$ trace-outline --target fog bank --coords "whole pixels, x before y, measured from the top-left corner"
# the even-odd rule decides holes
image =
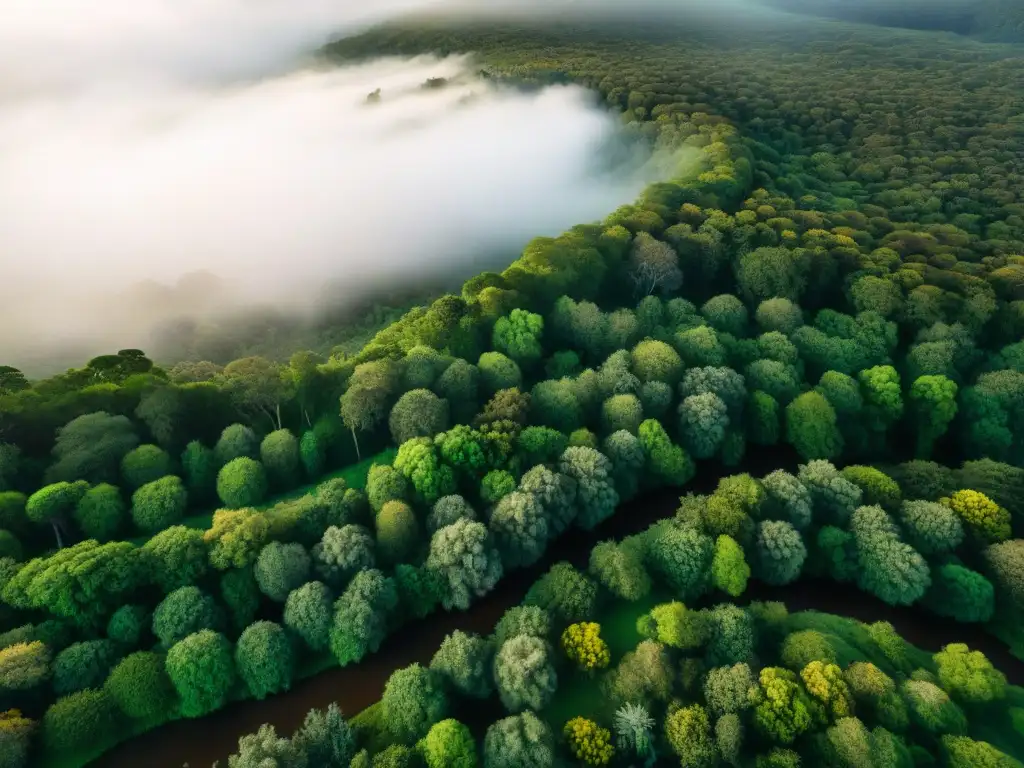
[[[145,346],[154,323],[177,314],[223,308],[228,299],[218,291],[168,290],[182,275],[207,269],[229,283],[234,296],[310,311],[329,282],[338,286],[333,302],[358,296],[379,283],[467,275],[503,265],[485,262],[539,234],[554,234],[578,222],[595,220],[633,197],[664,168],[631,162],[633,172],[612,174],[597,160],[614,141],[617,123],[578,88],[556,86],[533,94],[503,90],[475,78],[467,59],[390,59],[336,69],[313,69],[307,56],[330,36],[430,2],[394,1],[363,12],[357,3],[320,0],[115,0],[98,6],[81,0],[0,1],[0,203],[0,266],[6,291],[0,310],[0,365],[38,358],[50,344],[81,343],[88,354],[102,347]],[[424,80],[448,77],[447,88],[423,88]],[[380,103],[367,103],[367,94],[379,89]],[[128,288],[150,280],[148,289]]]

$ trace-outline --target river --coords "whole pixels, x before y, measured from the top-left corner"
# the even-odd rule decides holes
[[[287,692],[258,701],[239,701],[203,718],[175,720],[116,746],[89,764],[93,768],[183,768],[207,768],[218,760],[224,767],[227,756],[236,750],[238,738],[271,722],[280,734],[290,734],[301,725],[307,711],[336,702],[348,717],[379,700],[391,672],[415,662],[427,664],[446,635],[457,629],[487,634],[507,609],[520,603],[533,582],[555,562],[565,560],[585,569],[591,548],[600,541],[630,535],[673,513],[678,505],[679,489],[663,489],[622,505],[615,514],[591,532],[572,529],[550,547],[542,561],[534,566],[508,574],[491,593],[474,603],[467,612],[439,612],[405,625],[385,641],[379,650],[354,666],[335,667],[297,683]],[[785,602],[791,611],[818,610],[865,621],[889,621],[906,640],[931,652],[950,642],[963,642],[984,653],[1012,684],[1024,685],[1024,663],[1011,655],[1006,646],[977,625],[960,624],[937,617],[916,608],[892,607],[852,586],[821,580],[803,580],[791,585],[776,588],[752,580],[742,600],[775,600]],[[744,468],[757,476],[778,468],[794,471],[798,460],[789,450],[781,448],[751,457]],[[737,470],[701,463],[698,476],[685,490],[700,493],[711,492],[720,478]]]

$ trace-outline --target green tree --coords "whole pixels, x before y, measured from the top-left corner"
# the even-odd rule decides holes
[[[917,457],[925,459],[931,455],[935,442],[946,433],[958,410],[956,400],[958,388],[955,382],[942,375],[924,375],[914,380],[909,395],[910,408],[917,427]]]
[[[142,486],[160,479],[165,476],[172,474],[174,470],[173,462],[169,454],[158,446],[149,444],[139,446],[128,452],[121,460],[121,476],[127,489],[133,492]]]
[[[786,438],[804,460],[829,459],[837,456],[843,451],[843,437],[839,430],[835,411],[827,399],[816,391],[810,391],[797,396],[785,409]]]
[[[487,768],[552,768],[555,764],[555,751],[554,736],[547,724],[530,711],[526,710],[520,714],[501,719],[489,726],[486,732],[483,745],[483,765]]]
[[[665,734],[671,748],[679,757],[682,764],[696,768],[709,768],[716,764],[718,757],[711,726],[711,722],[705,709],[699,703],[677,709],[665,718]]]
[[[448,711],[447,697],[437,677],[428,669],[417,663],[393,672],[387,682],[381,700],[381,712],[387,730],[397,741],[412,744],[425,735],[433,725],[444,719]]]
[[[636,546],[622,542],[606,541],[598,544],[590,551],[589,572],[599,584],[620,599],[631,601],[640,600],[651,591],[651,580],[644,565],[643,552]]]
[[[823,724],[823,714],[819,706],[799,685],[795,673],[779,667],[767,667],[761,670],[759,677],[760,691],[754,711],[754,725],[763,736],[782,745],[792,744],[797,737]]]
[[[779,585],[789,583],[798,578],[807,555],[806,548],[798,531],[787,521],[765,521],[758,525],[756,546],[758,575],[767,583]]]
[[[223,613],[212,597],[194,586],[185,586],[177,589],[169,594],[159,603],[154,612],[152,626],[153,633],[161,642],[164,649],[168,649],[188,636],[205,629],[217,631],[221,630],[224,622]]]
[[[106,639],[75,642],[57,654],[53,664],[53,688],[58,697],[89,688],[96,689],[101,687],[112,669],[122,658],[123,652],[115,641]]]
[[[413,389],[403,394],[394,405],[389,416],[389,425],[393,440],[398,446],[416,437],[430,437],[449,429],[449,406],[447,401],[440,398],[428,389]]]
[[[942,754],[945,764],[952,768],[1018,768],[1021,764],[1018,760],[1002,752],[987,742],[974,740],[965,736],[945,735],[941,739]]]
[[[498,649],[494,665],[494,680],[500,698],[506,709],[512,713],[517,713],[526,709],[541,710],[548,704],[557,687],[557,677],[549,646],[543,639],[527,635],[519,635],[506,640]]]
[[[760,329],[764,332],[776,331],[785,334],[792,333],[804,323],[802,310],[798,305],[786,298],[778,297],[765,299],[759,303],[755,313],[755,320]]]
[[[515,361],[519,366],[529,369],[539,362],[543,354],[541,340],[544,328],[544,321],[541,316],[521,309],[514,309],[509,315],[499,318],[495,324],[492,334],[492,343],[495,349]]]
[[[105,482],[88,489],[77,504],[72,514],[77,525],[87,537],[103,542],[114,538],[125,523],[126,515],[126,506],[118,488]]]
[[[177,525],[166,529],[156,534],[145,543],[142,548],[147,554],[152,580],[166,593],[198,581],[208,572],[208,560],[209,554],[203,531]]]
[[[327,528],[320,542],[312,548],[312,557],[315,570],[326,582],[337,588],[344,587],[359,570],[376,567],[373,538],[369,530],[360,525],[346,525],[340,528],[335,526]]]
[[[256,733],[246,734],[238,739],[238,752],[228,756],[228,768],[255,768],[259,766],[273,765],[277,768],[307,768],[307,757],[298,745],[286,738],[277,736],[275,727],[269,724],[262,724]]]
[[[451,468],[441,462],[436,449],[431,439],[426,437],[410,439],[402,444],[394,461],[394,468],[406,477],[412,487],[416,500],[431,506],[442,496],[449,495],[455,491],[455,479]]]
[[[651,569],[664,580],[677,596],[685,600],[694,600],[703,594],[709,585],[711,564],[713,560],[714,545],[710,538],[688,528],[681,528],[671,525],[662,524],[649,530],[649,542],[648,559]]]
[[[301,544],[272,541],[261,549],[254,567],[254,575],[259,588],[267,597],[276,602],[284,603],[290,592],[305,583],[309,577],[312,563],[309,554]]]
[[[236,679],[236,672],[229,642],[224,635],[206,629],[190,635],[170,648],[165,661],[165,669],[180,698],[182,714],[188,717],[199,717],[219,708],[225,704]]]
[[[632,369],[641,382],[660,381],[673,386],[678,382],[683,372],[683,363],[677,352],[664,342],[650,339],[646,339],[635,346],[631,352]]]
[[[293,737],[293,743],[306,753],[310,765],[326,768],[348,768],[356,752],[356,739],[352,728],[344,718],[336,703],[331,702],[325,710],[311,709],[307,714],[302,725]]]
[[[227,507],[234,509],[256,505],[263,501],[267,493],[267,480],[265,471],[261,463],[247,457],[240,457],[230,461],[221,468],[217,476],[216,487],[218,496]]]
[[[938,615],[948,617],[962,623],[988,622],[995,613],[995,598],[993,584],[981,574],[953,563],[947,563],[932,569],[931,585],[923,598],[923,604]]]
[[[716,394],[709,392],[685,397],[678,407],[679,431],[687,451],[696,459],[707,459],[713,457],[724,441],[730,422],[725,402]]]
[[[214,454],[218,465],[223,466],[237,458],[247,458],[256,459],[259,454],[259,441],[255,433],[250,427],[240,424],[231,424],[223,430],[214,448]]]
[[[942,688],[955,698],[967,703],[985,703],[1004,698],[1006,690],[1006,679],[980,651],[970,651],[966,644],[954,643],[943,647],[933,658],[938,670],[938,678]]]
[[[103,685],[103,690],[125,716],[134,720],[149,722],[166,717],[171,713],[176,705],[176,692],[165,670],[164,659],[160,654],[146,651],[139,651],[126,656],[113,668]]]
[[[440,529],[432,535],[426,568],[438,574],[445,586],[442,602],[447,609],[456,608],[467,610],[473,596],[482,596],[492,589],[503,574],[501,558],[486,527],[480,523],[462,519],[451,525]]]
[[[400,501],[388,501],[381,509],[376,518],[376,529],[377,551],[384,561],[392,564],[406,561],[412,554],[419,539],[419,525],[412,509],[408,504]]]
[[[331,627],[333,619],[333,596],[327,585],[318,581],[310,581],[290,592],[286,600],[283,615],[284,626],[296,634],[312,651],[323,651],[328,647]]]
[[[299,442],[288,429],[279,429],[267,435],[260,444],[260,462],[264,468],[270,484],[279,489],[288,489],[293,487],[299,482],[300,462]]]
[[[53,529],[58,547],[64,547],[61,532],[66,520],[71,517],[79,502],[88,488],[88,484],[83,481],[71,483],[63,481],[45,486],[29,496],[25,508],[25,514],[29,521],[36,525],[48,525]]]
[[[757,703],[759,694],[758,684],[748,664],[742,662],[733,665],[712,668],[706,676],[703,689],[705,700],[710,710],[718,716],[740,713],[752,707]]]
[[[536,606],[543,609],[556,619],[568,623],[586,620],[592,617],[596,608],[598,596],[597,584],[566,562],[559,562],[552,566],[547,573],[535,582],[528,591],[523,602],[529,606]]]
[[[132,496],[132,518],[137,528],[144,532],[155,533],[165,529],[180,521],[188,505],[187,490],[179,477],[172,475],[168,475],[139,487]]]
[[[330,634],[330,648],[341,666],[361,659],[369,652],[375,652],[385,637],[398,604],[398,597],[394,581],[376,569],[368,569],[358,573],[335,604],[333,622]]]
[[[483,353],[477,362],[482,390],[489,396],[503,389],[519,388],[523,381],[522,373],[516,362],[500,352],[493,351]]]
[[[89,749],[95,749],[97,745],[109,743],[110,736],[117,729],[118,711],[108,695],[103,690],[84,690],[62,697],[47,709],[42,719],[42,739],[51,753],[68,755]]]
[[[218,468],[218,463],[214,451],[197,440],[193,440],[187,444],[180,457],[183,475],[190,497],[197,502],[203,502],[211,500],[215,497],[216,479]]]
[[[489,697],[493,691],[491,675],[491,664],[494,653],[493,643],[474,634],[467,634],[457,630],[446,636],[430,663],[430,669],[439,675],[455,690],[463,695],[481,699]]]
[[[72,482],[81,479],[93,483],[116,483],[121,458],[138,445],[139,440],[131,421],[125,416],[100,411],[79,416],[58,429],[52,453],[55,462],[46,470],[45,480],[51,483],[63,481]]]
[[[268,621],[259,621],[250,625],[241,633],[235,648],[234,658],[238,673],[252,695],[259,700],[271,694],[289,690],[295,671],[296,662],[291,643],[283,628],[278,624]]]
[[[746,561],[742,547],[731,537],[726,535],[719,535],[716,540],[711,567],[711,576],[713,585],[718,589],[736,598],[745,591],[748,580],[752,572]]]

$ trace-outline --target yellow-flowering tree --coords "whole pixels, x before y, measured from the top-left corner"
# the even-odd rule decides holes
[[[611,735],[609,730],[601,727],[591,720],[580,717],[575,717],[567,722],[563,730],[571,751],[577,759],[588,765],[597,766],[607,765],[611,760],[614,753],[614,748],[611,743]]]
[[[951,497],[941,499],[941,503],[950,507],[960,518],[971,535],[982,545],[994,544],[1011,538],[1011,517],[1009,511],[1001,507],[984,494],[977,491],[967,489],[955,492]]]
[[[610,661],[610,653],[607,645],[600,635],[600,625],[592,622],[582,622],[570,625],[563,633],[561,637],[562,647],[567,657],[574,662],[583,670],[589,672],[607,667]]]
[[[854,702],[852,694],[843,676],[842,670],[837,665],[816,660],[807,664],[800,673],[807,691],[824,705],[827,712],[835,719],[852,716],[854,707]]]

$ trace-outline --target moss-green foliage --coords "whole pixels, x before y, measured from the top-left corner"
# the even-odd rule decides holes
[[[597,586],[591,579],[574,568],[568,563],[563,562],[556,564],[530,588],[524,600],[525,605],[542,608],[558,620],[569,623],[587,620],[593,616],[598,595]]]
[[[381,701],[385,726],[395,740],[411,745],[427,734],[433,725],[444,719],[448,709],[448,701],[438,676],[430,670],[417,663],[393,673],[387,681]]]
[[[469,730],[466,726],[454,719],[445,719],[433,725],[428,733],[418,744],[418,749],[422,755],[427,768],[475,768],[478,764],[475,742]]]
[[[124,484],[129,491],[134,491],[146,484],[157,480],[173,472],[173,461],[166,451],[155,445],[141,445],[126,454],[121,461],[121,474]]]
[[[53,753],[66,754],[93,748],[98,744],[105,743],[117,726],[118,712],[111,698],[103,690],[83,690],[61,698],[48,709],[42,719],[42,737],[48,749]]]
[[[212,597],[194,586],[180,588],[169,594],[157,607],[153,614],[152,631],[166,650],[193,633],[206,629],[221,630],[224,620],[223,613]]]
[[[180,521],[187,507],[188,501],[186,488],[179,477],[169,475],[140,486],[132,496],[132,519],[139,530],[152,533],[160,531]]]
[[[102,482],[86,491],[75,507],[74,516],[75,522],[86,536],[101,541],[112,540],[125,523],[126,506],[118,487]]]
[[[248,457],[240,457],[231,460],[220,469],[217,477],[216,488],[218,496],[226,507],[234,509],[252,506],[260,503],[266,496],[268,487],[266,473],[261,463]]]
[[[497,691],[505,708],[513,714],[527,709],[540,710],[549,702],[556,689],[558,681],[551,648],[542,638],[526,635],[517,635],[505,641],[498,649],[494,664],[494,680]]]
[[[89,688],[96,689],[101,688],[110,671],[121,658],[123,653],[121,647],[113,640],[106,639],[74,643],[56,655],[53,665],[53,685],[56,695],[62,696]]]
[[[158,653],[139,651],[127,656],[113,668],[103,685],[103,690],[126,717],[141,721],[153,721],[168,716],[176,705],[176,692],[165,669],[164,657]]]
[[[263,699],[268,695],[289,690],[295,669],[295,658],[293,648],[283,628],[278,624],[268,621],[259,621],[248,626],[239,636],[234,652],[235,662],[238,673],[255,699]]]
[[[237,678],[237,674],[230,644],[225,636],[208,629],[204,629],[183,639],[169,649],[165,663],[165,669],[180,699],[182,714],[188,717],[199,717],[223,706]]]

